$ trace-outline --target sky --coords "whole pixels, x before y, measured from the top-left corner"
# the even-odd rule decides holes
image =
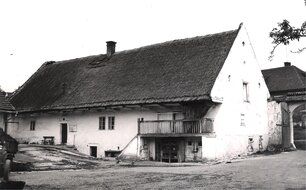
[[[290,52],[306,46],[306,38],[286,46],[279,46],[276,50],[273,61],[268,60],[269,54],[273,47],[272,41],[269,37],[269,32],[280,22],[284,19],[288,19],[293,26],[298,27],[306,20],[306,11],[305,0],[260,0],[254,1],[246,0],[136,0],[83,0],[0,0],[0,87],[7,92],[12,92],[20,86],[46,61],[58,61],[106,53],[106,41],[117,41],[116,51],[120,51],[172,40],[187,38],[237,29],[242,21],[247,30],[259,64],[262,69],[281,67],[285,61],[289,61],[306,72],[306,51],[298,54]]]

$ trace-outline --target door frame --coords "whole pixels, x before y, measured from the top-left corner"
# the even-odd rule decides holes
[[[60,127],[61,125],[60,130],[61,144],[67,144],[68,140],[68,123],[60,123]],[[63,142],[63,126],[66,125],[66,142]]]
[[[91,145],[89,146],[90,150],[90,156],[96,157],[97,159],[98,155],[98,147],[95,145]],[[95,156],[92,155],[93,151],[94,153],[93,149],[95,149]]]

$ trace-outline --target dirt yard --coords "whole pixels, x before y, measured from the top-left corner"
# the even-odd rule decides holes
[[[82,154],[77,151],[73,149],[60,146],[31,145],[21,144],[18,146],[19,151],[15,156],[13,165],[12,170],[15,171],[40,171],[53,170],[76,169],[91,169],[100,163],[93,159],[92,160],[90,156]]]
[[[234,161],[230,163],[208,164],[159,164],[155,162],[136,162],[134,166],[129,163],[114,164],[114,161],[99,161],[102,163],[91,169],[41,171],[25,172],[13,172],[11,176],[12,183],[23,183],[25,189],[306,189],[306,151],[297,150],[299,151],[287,152],[266,156],[258,156]],[[104,167],[106,162],[110,167]]]

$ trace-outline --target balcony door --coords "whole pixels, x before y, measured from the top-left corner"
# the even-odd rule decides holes
[[[184,119],[184,117],[183,113],[179,112],[168,112],[166,113],[159,113],[157,117],[158,120],[162,122],[159,123],[159,127],[162,133],[169,133],[178,132],[182,132],[182,125],[183,125],[182,121],[178,121]]]
[[[166,113],[158,113],[157,118],[159,120],[183,120],[184,118],[184,117],[183,113],[179,112],[168,112]]]

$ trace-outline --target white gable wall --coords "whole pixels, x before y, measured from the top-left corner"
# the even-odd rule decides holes
[[[216,135],[216,138],[207,138],[203,137],[203,156],[207,155],[208,158],[225,157],[229,157],[236,156],[243,153],[249,152],[248,147],[248,142],[249,136],[255,140],[252,144],[254,153],[259,147],[259,135],[263,135],[263,146],[266,146],[268,130],[267,111],[267,99],[269,95],[268,90],[259,67],[245,28],[242,27],[234,43],[226,61],[218,76],[211,93],[212,98],[218,100],[222,100],[222,103],[210,110],[207,117],[214,118],[214,123]],[[244,102],[243,93],[243,83],[247,83],[249,88],[249,102]],[[241,125],[243,116],[245,125]]]

